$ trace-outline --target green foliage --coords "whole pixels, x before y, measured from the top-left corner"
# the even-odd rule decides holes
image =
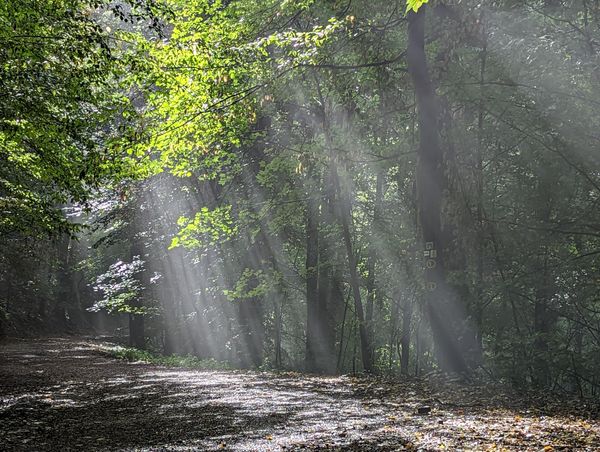
[[[115,25],[151,19],[150,27],[159,28],[155,15],[163,8],[151,0],[134,1],[116,5],[106,0],[59,0],[50,2],[7,0],[0,5],[0,119],[0,236],[17,232],[30,236],[75,229],[64,218],[58,207],[69,203],[85,203],[93,189],[117,176],[123,167],[109,144],[118,135],[117,122],[131,112],[130,101],[119,88],[119,81],[127,71],[128,65],[122,48],[116,45],[109,26],[103,27],[98,20],[101,13]]]
[[[21,230],[25,234],[65,229],[68,225],[55,206],[72,201],[84,202],[89,187],[95,185],[107,168],[106,157],[100,153],[99,144],[110,135],[103,130],[115,108],[119,108],[115,98],[106,90],[117,68],[107,44],[107,34],[99,29],[89,14],[89,1],[26,2],[8,0],[0,6],[0,95],[3,101],[0,119],[0,204],[3,214],[0,220],[0,235]]]
[[[270,101],[269,89],[275,79],[286,76],[297,65],[312,63],[319,50],[342,26],[343,22],[333,18],[306,31],[290,29],[256,37],[257,25],[245,19],[260,11],[253,2],[242,2],[224,7],[221,2],[208,2],[200,0],[191,2],[173,1],[168,3],[175,14],[172,33],[168,42],[147,40],[138,35],[131,35],[127,38],[136,44],[139,54],[144,56],[145,64],[131,74],[129,81],[134,87],[149,90],[140,129],[133,131],[132,139],[124,139],[119,146],[127,150],[128,159],[139,168],[146,168],[148,175],[167,170],[180,177],[198,176],[201,180],[216,179],[225,184],[240,172],[239,149],[249,145],[256,136],[257,111]],[[312,2],[286,2],[279,4],[272,4],[282,14],[308,9]]]
[[[206,207],[202,207],[192,220],[186,217],[180,217],[176,224],[181,228],[175,237],[173,238],[169,247],[170,249],[182,246],[186,248],[195,249],[217,244],[229,239],[236,233],[236,227],[231,216],[231,206],[219,207],[212,210]]]
[[[278,275],[268,274],[261,270],[254,270],[246,267],[237,281],[233,290],[223,290],[228,299],[232,301],[242,301],[252,299],[264,296],[276,287],[276,285],[279,280]]]
[[[154,310],[146,306],[141,306],[138,301],[144,288],[137,275],[144,271],[144,261],[139,256],[135,256],[130,263],[119,261],[114,263],[109,267],[108,271],[98,276],[95,281],[94,290],[102,295],[102,298],[96,302],[89,310],[96,311],[103,309],[111,313],[149,314]]]
[[[412,11],[416,13],[423,5],[429,2],[429,0],[407,0],[406,13],[407,13],[412,10]]]
[[[211,358],[207,359],[203,359],[189,355],[185,356],[175,355],[164,356],[149,351],[126,347],[117,346],[105,347],[101,349],[110,355],[110,356],[132,362],[142,362],[169,367],[177,367],[204,370],[227,370],[232,368],[227,362],[221,362]]]

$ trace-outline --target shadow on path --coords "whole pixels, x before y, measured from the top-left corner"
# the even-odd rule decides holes
[[[377,380],[358,380],[347,377],[322,377],[251,372],[182,370],[121,361],[107,357],[94,342],[69,338],[16,340],[0,343],[0,451],[170,451],[227,450],[255,451],[268,450],[453,450],[460,448],[476,450],[556,450],[600,450],[600,423],[574,416],[543,415],[496,404],[497,397],[474,394],[476,404],[465,405],[453,404],[435,407],[429,416],[415,416],[415,407],[438,397],[453,397],[419,383],[387,383]],[[457,393],[455,398],[460,401],[465,398]]]
[[[273,450],[302,448],[307,439],[320,444],[340,447],[362,440],[365,431],[381,427],[384,414],[366,408],[354,398],[351,387],[341,384],[341,378],[301,377],[276,378],[273,374],[238,372],[184,370],[158,367],[145,364],[128,363],[106,357],[94,343],[80,340],[58,338],[39,340],[13,341],[1,345],[0,350],[0,449],[9,450]]]

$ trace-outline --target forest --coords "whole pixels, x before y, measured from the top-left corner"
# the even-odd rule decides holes
[[[0,425],[0,450],[598,450],[600,443],[600,4],[599,0],[3,0],[0,4]],[[182,384],[199,405],[217,397],[222,406],[196,411],[162,401]],[[60,440],[41,427],[18,428],[24,418],[36,418],[39,425],[62,425]],[[493,422],[512,432],[520,422],[531,423],[520,437],[488,433]],[[113,402],[135,395],[143,383],[154,389],[122,408]],[[85,436],[68,421],[85,418],[97,436]],[[122,436],[101,423],[122,421],[119,409],[128,410]],[[287,419],[295,409],[311,427],[303,432]],[[95,399],[110,393],[112,401],[94,410]],[[368,426],[368,433],[356,433],[355,416]],[[312,431],[311,415],[328,427]],[[315,407],[291,408],[296,397]],[[244,416],[274,407],[259,419]],[[356,401],[364,411],[350,416]]]

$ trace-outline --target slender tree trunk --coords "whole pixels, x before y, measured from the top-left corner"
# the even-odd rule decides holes
[[[544,258],[543,268],[539,277],[540,283],[536,289],[534,304],[534,333],[533,350],[534,354],[533,359],[533,371],[532,380],[535,386],[541,389],[549,387],[551,382],[551,369],[548,361],[549,355],[549,351],[548,338],[551,332],[550,326],[551,322],[548,310],[548,302],[553,293],[553,285],[548,268],[548,253],[546,250]]]
[[[484,192],[484,170],[483,166],[484,154],[483,125],[484,127],[485,110],[484,105],[485,77],[487,58],[487,37],[485,29],[485,17],[482,9],[480,19],[483,29],[483,46],[480,54],[479,103],[478,120],[476,172],[477,207],[476,211],[477,231],[477,246],[475,296],[474,317],[476,354],[475,358],[477,362],[481,363],[483,356],[483,310],[484,278],[485,228],[483,212]]]
[[[341,326],[340,331],[340,339],[338,352],[336,368],[336,372],[340,373],[342,370],[342,360],[344,349],[344,335],[347,315],[348,305],[349,300],[347,298],[345,301],[343,314]]]
[[[390,331],[388,347],[388,372],[392,374],[394,359],[398,320],[399,316],[400,304],[399,298],[400,298],[401,291],[397,289],[397,294],[393,298],[391,302],[390,313]]]
[[[353,250],[351,232],[352,214],[350,197],[348,191],[342,189],[337,168],[337,163],[333,149],[333,141],[331,135],[330,125],[325,108],[325,100],[320,89],[319,83],[317,79],[317,90],[319,94],[321,106],[321,116],[326,148],[329,155],[329,170],[334,193],[340,206],[335,210],[342,229],[342,235],[347,257],[350,277],[350,283],[354,299],[355,314],[357,318],[360,341],[362,363],[365,372],[370,373],[373,371],[373,367],[372,350],[366,324],[360,287],[360,280],[357,269],[357,259]]]
[[[416,326],[415,335],[415,371],[414,376],[419,377],[420,375],[420,369],[422,354],[422,349],[421,326],[421,321],[419,320]]]
[[[349,195],[341,189],[337,169],[333,163],[332,168],[332,173],[334,177],[334,182],[337,194],[340,201],[340,221],[342,228],[342,233],[348,261],[350,278],[350,284],[353,292],[355,312],[357,317],[361,349],[361,357],[364,370],[370,374],[373,370],[373,362],[371,354],[371,347],[369,337],[366,326],[360,289],[360,281],[357,269],[357,260],[353,250],[350,228],[352,217]]]
[[[145,337],[144,332],[145,328],[143,315],[129,313],[129,338],[130,346],[141,349],[145,348]]]
[[[379,230],[378,232],[381,211],[381,207],[383,195],[383,186],[384,176],[381,170],[376,174],[376,189],[372,222],[372,234],[370,238],[368,259],[367,266],[367,288],[366,311],[366,317],[365,319],[369,338],[370,346],[374,347],[375,338],[374,335],[374,307],[376,295],[376,267],[377,253],[375,241],[379,235]],[[371,348],[370,355],[373,360],[375,350]]]
[[[278,293],[274,302],[274,310],[275,324],[274,326],[275,330],[274,335],[274,349],[275,358],[274,360],[276,369],[281,369],[282,367],[282,308],[281,304],[282,300]]]
[[[145,324],[144,315],[137,313],[129,313],[129,338],[130,346],[141,349],[145,348]],[[143,248],[143,244],[139,243],[134,235],[131,239],[132,241],[131,254],[130,256],[132,261],[137,255],[142,261],[144,257]],[[143,305],[143,289],[141,294],[132,301],[132,309],[141,308]],[[138,274],[137,278],[142,278],[142,274]],[[140,281],[143,288],[144,286],[144,281]],[[133,224],[135,227],[135,220]]]
[[[71,272],[69,259],[70,255],[71,237],[65,233],[58,239],[57,250],[58,263],[57,274],[58,285],[52,313],[53,319],[53,329],[62,333],[68,331],[67,311],[66,307],[72,294],[71,292],[72,288]]]
[[[11,280],[12,276],[10,270],[2,268],[1,270],[4,280],[2,285],[4,286],[3,294],[5,302],[5,308],[6,312],[0,312],[0,338],[5,336],[7,334],[5,325],[5,321],[7,313],[10,312],[10,308],[12,293],[12,287]]]
[[[532,381],[537,388],[548,388],[552,381],[552,369],[549,361],[551,357],[549,353],[550,348],[549,341],[556,315],[551,311],[551,301],[555,294],[555,279],[550,262],[552,255],[551,247],[547,243],[548,237],[543,236],[539,251],[539,258],[535,259],[539,269],[535,281],[533,332],[533,357],[532,364],[533,370]],[[537,175],[538,181],[536,201],[534,212],[539,224],[546,225],[550,223],[552,217],[554,202],[552,194],[552,186],[556,175],[555,170],[549,166],[539,166]]]
[[[413,313],[414,299],[412,296],[411,299],[406,298],[402,311],[403,316],[402,321],[402,336],[400,341],[401,347],[401,373],[404,375],[408,375],[409,369],[410,343],[412,317]]]
[[[239,301],[239,320],[242,331],[244,343],[248,356],[243,364],[245,368],[250,366],[257,367],[262,366],[263,358],[264,328],[263,321],[263,305],[260,297],[253,297],[249,299]]]
[[[316,188],[316,179],[314,166],[308,169],[308,193],[306,211],[306,262],[305,260],[306,282],[307,317],[306,338],[306,348],[305,365],[307,370],[313,372],[318,372],[318,355],[320,328],[320,319],[318,277],[319,240],[318,227],[318,203],[315,198]]]

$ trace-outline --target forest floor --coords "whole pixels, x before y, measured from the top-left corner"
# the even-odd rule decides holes
[[[328,377],[237,371],[204,371],[168,368],[113,359],[95,341],[73,338],[0,341],[0,451],[101,451],[280,450],[414,450],[517,450],[521,451],[600,450],[600,427],[598,405],[576,400],[561,401],[540,397],[519,397],[496,387],[467,385],[431,380],[396,381],[374,378]],[[432,408],[428,414],[418,414],[418,409],[427,406]]]

